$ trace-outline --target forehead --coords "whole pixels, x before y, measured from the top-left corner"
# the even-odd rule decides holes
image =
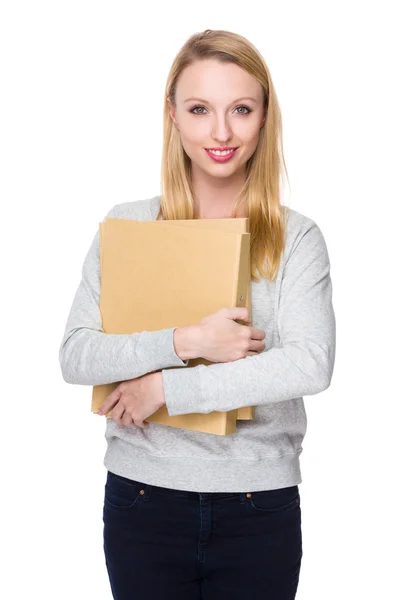
[[[261,99],[263,95],[262,87],[256,79],[239,66],[233,63],[219,62],[212,59],[210,60],[197,61],[185,68],[179,77],[176,92],[177,99],[182,102],[187,98],[191,96],[198,96],[209,101],[220,99],[234,99],[243,96],[251,96],[257,99]]]

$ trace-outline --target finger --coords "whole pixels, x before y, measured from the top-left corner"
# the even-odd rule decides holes
[[[256,352],[262,352],[266,347],[266,346],[265,342],[261,341],[256,341],[252,340],[252,342],[249,347],[249,350]]]
[[[266,332],[262,330],[256,328],[252,328],[251,331],[251,338],[255,340],[261,340],[265,339],[266,335]]]
[[[130,414],[125,410],[122,416],[121,423],[122,425],[126,426],[130,426],[134,424],[132,418]]]
[[[100,415],[107,414],[109,410],[113,408],[119,400],[122,393],[118,386],[105,399],[102,403],[97,412]]]
[[[133,422],[136,426],[144,429],[148,427],[149,425],[149,423],[140,419],[134,419]]]
[[[122,417],[124,413],[125,409],[123,402],[118,402],[111,412],[110,417],[114,420],[119,424],[122,424]]]

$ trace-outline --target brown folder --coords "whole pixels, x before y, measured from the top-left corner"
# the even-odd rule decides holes
[[[106,333],[131,333],[146,330],[150,331],[175,326],[181,327],[196,323],[204,317],[225,306],[244,306],[250,283],[250,234],[227,231],[215,231],[209,227],[173,226],[173,222],[147,221],[110,218],[100,224],[101,246],[101,295],[100,306],[103,328]],[[224,435],[236,431],[237,410],[226,412],[201,413],[173,416],[168,415],[164,406],[146,420],[172,426]],[[98,407],[119,382],[94,387],[92,397],[92,411],[96,412]],[[209,363],[203,359],[195,359],[192,364]],[[141,286],[141,281],[148,282]]]
[[[202,228],[241,233],[249,233],[249,218],[220,218],[218,219],[201,219],[179,220],[158,220],[159,223]],[[250,260],[250,251],[247,255],[248,265],[247,264],[248,273],[248,283],[244,306],[248,308],[250,323],[252,323],[251,283],[250,273],[251,269]],[[254,416],[254,407],[250,406],[246,406],[238,409],[237,416],[237,420],[253,420]],[[194,366],[197,364],[212,364],[204,359],[197,361],[190,361],[189,365]],[[245,326],[249,324],[246,322],[238,321]]]

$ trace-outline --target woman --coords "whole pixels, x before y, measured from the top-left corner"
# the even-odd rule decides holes
[[[306,429],[306,416],[302,395],[315,395],[330,386],[335,356],[335,326],[329,258],[324,238],[315,221],[280,204],[280,180],[286,169],[282,151],[281,113],[267,66],[259,53],[246,39],[229,31],[207,31],[191,36],[175,58],[167,80],[161,197],[115,205],[106,216],[145,220],[249,217],[251,238],[253,326],[236,323],[247,318],[246,308],[224,309],[189,327],[121,335],[104,335],[99,307],[100,279],[98,231],[83,265],[83,275],[72,306],[59,354],[63,377],[69,383],[92,385],[123,381],[101,404],[102,415],[112,410],[106,426],[107,449],[104,461],[107,471],[103,512],[105,557],[113,596],[118,600],[145,598],[179,600],[292,599],[296,596],[302,556],[299,458]],[[254,405],[254,421],[238,421],[236,434],[223,437],[144,422],[164,403],[170,415],[230,410]],[[187,369],[189,360],[201,356],[215,363]]]

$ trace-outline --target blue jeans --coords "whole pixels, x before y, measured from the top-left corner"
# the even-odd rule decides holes
[[[301,515],[299,490],[297,485],[275,490],[235,493],[201,493],[165,488],[135,481],[107,471],[103,511],[105,560],[114,600],[138,600],[143,597],[152,600],[287,600],[294,600],[298,584],[302,553]]]

